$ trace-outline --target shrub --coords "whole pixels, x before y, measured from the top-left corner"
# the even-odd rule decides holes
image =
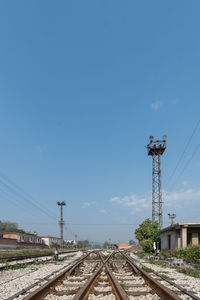
[[[200,265],[200,247],[198,246],[191,246],[193,247],[189,247],[181,249],[177,249],[170,251],[163,251],[161,252],[161,256],[163,256],[166,260],[166,258],[175,257],[182,259],[187,262],[190,263],[192,263]]]

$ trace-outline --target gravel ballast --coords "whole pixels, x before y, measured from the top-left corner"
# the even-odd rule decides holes
[[[21,290],[26,288],[32,284],[36,284],[41,279],[49,275],[53,272],[57,272],[57,274],[63,271],[62,268],[68,266],[74,261],[82,256],[82,252],[80,251],[75,253],[74,257],[69,257],[68,259],[63,261],[53,262],[42,265],[29,265],[24,269],[22,269],[3,271],[0,272],[0,300],[4,300],[10,297],[15,294]],[[36,285],[34,289],[29,290],[32,291],[47,282],[45,281]],[[17,297],[16,300],[24,299],[25,295]],[[63,256],[67,256],[65,253]],[[54,274],[52,277],[56,276]]]
[[[180,286],[189,292],[193,292],[196,296],[200,297],[200,278],[196,278],[183,274],[172,268],[164,267],[166,268],[153,264],[151,264],[147,262],[143,259],[141,259],[137,256],[136,255],[131,253],[130,256],[138,262],[138,263],[150,268],[161,275],[165,275],[176,284]],[[175,289],[170,284],[166,283],[166,281],[161,282],[166,286],[173,290]],[[192,299],[188,296],[180,296],[182,295],[178,296],[185,300],[186,299]]]

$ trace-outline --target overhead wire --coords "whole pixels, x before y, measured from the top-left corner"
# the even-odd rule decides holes
[[[166,184],[166,188],[168,186],[172,179],[182,160],[192,140],[192,139],[196,132],[200,124],[200,119],[199,119],[196,124],[184,148],[183,151],[180,156],[176,165],[175,166],[175,167],[172,172],[170,177],[169,178],[169,179]]]
[[[25,203],[29,203],[30,205],[38,210],[39,210],[45,214],[46,215],[52,218],[55,218],[51,215],[41,207],[38,204],[34,203],[34,202],[23,195],[21,194],[17,191],[11,186],[10,187],[7,183],[3,182],[0,178],[0,185],[4,188],[6,189],[12,194],[19,199],[23,200]]]
[[[70,223],[70,225],[83,226],[127,226],[138,225],[138,223],[122,223],[120,224],[121,223],[116,224],[118,223],[109,223],[111,224],[103,223]]]
[[[5,175],[1,172],[0,173],[0,192],[4,194],[4,199],[5,197],[7,201],[14,202],[15,205],[19,207],[20,201],[23,201],[26,205],[30,205],[36,209],[52,219],[58,224],[58,220],[56,215],[46,207],[39,202],[31,195],[11,180]],[[75,237],[76,234],[69,228],[68,228]],[[24,204],[22,207],[23,207],[24,210]]]
[[[38,202],[35,198],[25,191],[1,172],[0,173],[0,184],[7,188],[18,197],[23,198],[23,200],[28,202],[36,208],[42,211],[43,213],[51,215],[51,217],[56,218],[56,216],[46,207],[41,203]],[[2,177],[3,179],[3,180],[1,179]]]
[[[173,188],[177,183],[177,182],[181,177],[189,165],[191,161],[192,161],[200,147],[200,144],[198,144],[195,148],[191,156],[186,162],[184,166],[178,176],[176,180],[170,187],[170,189],[174,189]]]

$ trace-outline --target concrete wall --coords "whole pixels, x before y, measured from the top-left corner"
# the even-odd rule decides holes
[[[37,244],[29,243],[25,243],[19,242],[21,243],[17,243],[17,248],[20,249],[36,249],[40,248],[44,249],[42,248],[46,248],[48,247],[44,244]]]
[[[161,233],[161,248],[162,250],[167,249],[167,250],[169,249],[168,246],[168,237],[170,234],[171,238],[171,249],[179,248],[178,247],[178,241],[179,233],[175,231],[169,231]]]
[[[193,232],[192,235],[192,245],[196,246],[199,245],[199,233],[197,232]]]
[[[199,241],[200,228],[192,228],[182,227],[178,230],[170,230],[163,232],[161,232],[161,249],[169,249],[168,246],[168,235],[171,235],[171,249],[180,248],[184,248],[189,246],[198,245],[200,244]],[[191,236],[190,240],[188,240],[190,234]]]
[[[17,243],[16,239],[14,240],[15,239],[0,238],[0,249],[16,249],[17,247]]]

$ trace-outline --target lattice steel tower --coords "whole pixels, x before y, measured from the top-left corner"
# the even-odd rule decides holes
[[[158,222],[160,226],[161,229],[163,224],[162,207],[162,199],[161,178],[161,156],[164,152],[166,148],[166,135],[164,135],[162,140],[158,140],[154,141],[154,137],[150,135],[150,143],[145,146],[147,148],[149,157],[150,156],[152,156],[152,164],[153,162],[152,169],[152,220]]]
[[[67,205],[66,204],[63,200],[63,202],[59,202],[58,200],[57,205],[60,206],[60,222],[59,220],[60,228],[60,246],[63,251],[63,227],[64,223],[63,216],[63,206]]]

